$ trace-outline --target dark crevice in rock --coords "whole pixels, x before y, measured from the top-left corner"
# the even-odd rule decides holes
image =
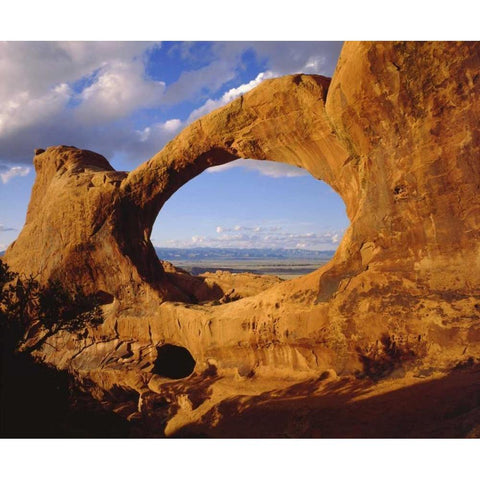
[[[157,348],[157,358],[152,369],[152,373],[168,378],[177,379],[188,377],[194,370],[196,362],[190,353],[186,348],[170,344],[165,344]]]

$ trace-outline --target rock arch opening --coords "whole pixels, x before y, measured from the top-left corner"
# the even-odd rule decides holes
[[[195,368],[196,362],[192,355],[186,348],[168,343],[157,348],[157,357],[153,365],[152,373],[166,378],[175,379],[185,378],[192,374]]]
[[[328,184],[312,176],[306,170],[281,163],[268,161],[240,160],[204,172],[188,182],[165,203],[156,220],[152,233],[152,240],[159,258],[167,261],[195,275],[203,275],[209,272],[251,273],[276,275],[285,280],[306,274],[325,264],[334,254],[350,222],[346,214],[344,201]]]

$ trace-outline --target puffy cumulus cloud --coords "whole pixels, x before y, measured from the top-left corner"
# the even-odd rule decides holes
[[[0,104],[22,92],[27,92],[33,98],[42,97],[53,87],[62,83],[70,83],[90,74],[109,62],[120,61],[129,61],[133,58],[141,57],[148,48],[154,45],[153,42],[0,42],[0,70],[2,74],[2,82],[0,82]]]
[[[198,244],[202,244],[204,242],[205,238],[204,236],[192,236],[191,239],[192,244],[194,245]]]
[[[0,178],[3,184],[5,184],[15,177],[20,176],[24,176],[28,175],[30,171],[30,167],[18,166],[9,167],[0,166]],[[7,231],[4,229],[0,229],[0,231]]]
[[[165,89],[165,83],[160,81],[154,81],[145,78],[143,64],[137,60],[133,62],[118,62],[110,63],[99,70],[93,83],[82,91],[78,97],[79,104],[75,113],[78,119],[85,123],[93,124],[106,122],[122,118],[141,108],[154,108],[160,105]]]
[[[165,88],[162,82],[147,81],[144,77],[142,59],[153,42],[0,42],[0,70],[2,74],[0,85],[0,153],[3,161],[10,164],[31,163],[34,148],[58,144],[69,144],[92,149],[110,155],[117,149],[128,149],[133,142],[141,143],[136,131],[126,122],[109,125],[103,129],[96,128],[95,121],[122,119],[134,110],[153,104],[158,105],[158,98]],[[120,99],[115,106],[114,99]],[[78,116],[75,111],[81,107]]]
[[[124,146],[124,150],[131,158],[145,158],[150,157],[158,151],[181,131],[185,124],[178,119],[171,119],[164,122],[155,123],[145,129],[135,132],[135,137]]]
[[[70,99],[72,94],[70,87],[66,83],[61,83],[54,87],[43,95],[36,97],[32,96],[31,92],[27,91],[18,92],[0,105],[0,139],[13,134],[17,131],[41,124],[51,118],[58,116],[66,106]]]
[[[168,137],[175,134],[179,132],[183,125],[183,123],[178,119],[171,119],[167,121],[162,123],[156,123],[138,132],[139,134],[140,141],[145,142],[156,136],[164,137]]]
[[[164,242],[165,246],[181,248],[198,247],[223,248],[262,248],[285,249],[324,250],[329,250],[336,249],[343,235],[343,231],[334,231],[301,233],[285,231],[280,227],[246,226],[238,226],[228,227],[216,226],[216,236],[210,236],[196,235],[186,240],[171,240]]]
[[[287,164],[277,162],[262,160],[240,159],[229,163],[207,169],[207,172],[212,173],[217,173],[229,170],[235,168],[240,168],[251,171],[256,171],[263,175],[274,178],[289,177],[296,177],[309,175],[309,173],[304,169]]]

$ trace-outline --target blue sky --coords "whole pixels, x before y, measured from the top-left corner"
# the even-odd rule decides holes
[[[332,75],[341,49],[341,42],[1,42],[0,47],[0,203],[0,251],[15,239],[23,225],[34,176],[32,164],[33,150],[59,144],[73,145],[102,153],[118,170],[131,170],[149,158],[193,120],[225,104],[259,84],[264,79],[299,72]],[[153,243],[160,246],[257,247],[335,249],[348,223],[342,201],[328,186],[295,167],[269,162],[239,160],[234,163],[208,170],[182,187],[167,203],[159,215],[152,234]]]

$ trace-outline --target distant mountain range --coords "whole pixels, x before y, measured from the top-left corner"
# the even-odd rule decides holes
[[[335,250],[318,251],[298,249],[248,249],[226,248],[170,248],[154,247],[159,258],[167,261],[190,260],[200,260],[204,259],[217,260],[242,260],[265,259],[310,259],[329,260],[334,254]],[[0,257],[4,257],[5,251],[0,251]]]
[[[247,248],[245,249],[235,248],[172,248],[154,247],[159,258],[168,261],[191,260],[242,260],[265,259],[308,259],[329,260],[334,254],[335,250],[319,251],[296,249],[263,249]]]

